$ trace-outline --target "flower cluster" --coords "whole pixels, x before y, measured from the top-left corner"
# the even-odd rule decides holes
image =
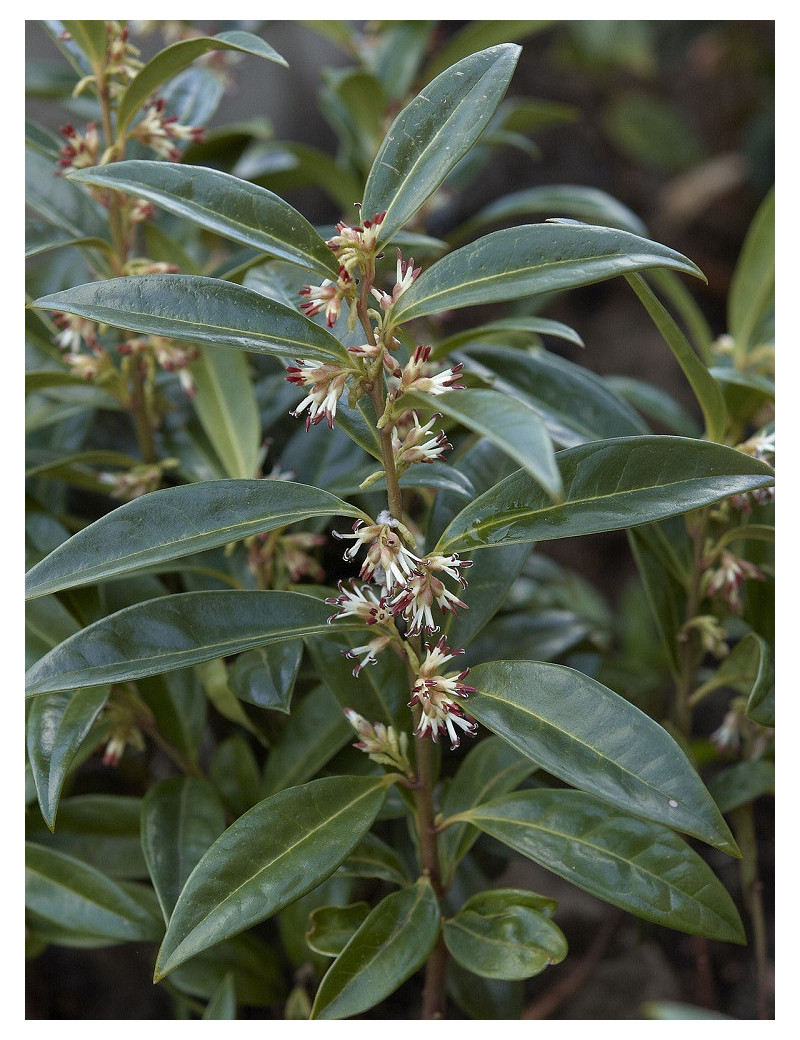
[[[469,668],[444,675],[437,674],[440,668],[456,656],[462,654],[464,650],[450,650],[443,635],[434,647],[426,645],[427,655],[418,672],[417,679],[412,688],[412,698],[408,706],[420,705],[420,719],[414,734],[419,737],[429,736],[434,742],[438,742],[439,735],[446,733],[450,737],[452,751],[460,745],[459,729],[471,737],[477,732],[477,723],[454,698],[464,700],[476,689],[463,683],[469,672]]]
[[[154,335],[147,337],[139,337],[127,340],[117,346],[117,352],[123,356],[135,356],[146,375],[154,364],[164,371],[176,374],[180,384],[187,396],[194,397],[196,390],[189,366],[200,355],[196,347],[176,342],[168,338]]]
[[[386,311],[398,301],[400,297],[411,285],[421,272],[421,268],[414,268],[414,262],[412,257],[407,261],[403,260],[401,251],[397,248],[396,281],[390,294],[373,287],[371,290],[372,294],[379,303],[382,310]]]
[[[408,758],[408,738],[406,733],[398,734],[392,726],[387,727],[380,722],[370,723],[353,709],[345,708],[344,713],[360,738],[353,746],[366,753],[373,761],[399,770],[407,776],[412,776],[412,771]]]
[[[298,360],[296,365],[287,367],[287,381],[309,389],[309,393],[290,414],[297,418],[308,406],[308,413],[306,417],[306,431],[312,425],[316,425],[324,419],[328,422],[329,428],[333,429],[338,401],[344,391],[348,377],[354,371],[334,363]]]
[[[71,123],[62,126],[60,132],[67,142],[60,148],[58,164],[63,175],[79,169],[96,166],[100,161],[100,149],[101,145],[97,122],[93,122],[87,124],[84,134],[79,134]]]
[[[165,99],[159,98],[148,105],[141,119],[133,128],[129,136],[168,160],[179,161],[182,153],[175,143],[179,141],[188,141],[203,142],[205,133],[204,127],[183,125],[178,122],[178,116],[165,116]]]
[[[309,317],[313,317],[324,309],[327,327],[331,328],[336,324],[341,312],[342,303],[346,300],[351,303],[355,300],[356,288],[355,282],[344,266],[340,266],[337,281],[326,280],[319,286],[304,285],[299,291],[300,295],[308,297],[307,301],[301,304],[301,310]]]
[[[742,614],[741,584],[745,579],[764,580],[764,576],[760,569],[747,560],[736,556],[727,550],[723,550],[715,562],[715,566],[709,566],[704,573],[701,585],[702,592],[709,597],[722,593],[730,612],[737,614]]]
[[[431,463],[442,460],[444,452],[453,448],[442,431],[437,435],[426,438],[437,420],[441,418],[440,414],[434,414],[427,424],[421,426],[416,412],[412,412],[412,424],[402,434],[398,432],[398,426],[394,427],[392,433],[392,445],[396,469],[399,475],[411,465],[417,463]]]
[[[378,235],[380,226],[386,215],[386,211],[377,214],[370,220],[366,220],[359,226],[351,226],[342,221],[335,226],[336,234],[326,242],[328,247],[335,253],[341,267],[353,278],[356,267],[361,267],[375,259]]]

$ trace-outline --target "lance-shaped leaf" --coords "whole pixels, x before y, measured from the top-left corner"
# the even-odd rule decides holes
[[[156,913],[151,912],[149,901],[137,898],[136,893],[148,891],[114,881],[95,868],[72,857],[37,844],[26,843],[26,908],[64,928],[110,942],[132,941],[149,942],[159,940],[164,927]]]
[[[705,861],[670,829],[620,813],[585,792],[541,789],[507,795],[466,812],[460,817],[542,866],[601,899],[652,922],[685,932],[737,943],[745,943],[744,929],[731,897]]]
[[[201,36],[177,42],[161,51],[143,67],[129,84],[119,103],[117,114],[117,136],[121,137],[137,111],[164,82],[185,68],[194,60],[204,54],[216,50],[230,50],[258,56],[285,66],[289,64],[268,43],[251,33],[236,30],[221,33],[213,37]]]
[[[63,25],[73,42],[80,48],[90,61],[94,68],[105,58],[108,41],[106,23],[101,20],[64,20]]]
[[[332,874],[372,824],[385,799],[387,787],[383,777],[336,776],[318,780],[279,793],[255,805],[222,834],[201,859],[181,892],[157,958],[155,973],[156,981],[195,955],[273,915],[315,887],[320,881]]]
[[[773,187],[763,201],[749,229],[734,273],[728,298],[728,328],[734,340],[737,357],[744,357],[753,346],[757,346],[757,333],[762,322],[774,306],[775,282],[775,192]]]
[[[703,278],[702,273],[687,257],[665,246],[625,231],[574,223],[547,222],[510,228],[494,232],[448,254],[422,273],[391,309],[391,321],[398,324],[431,313],[473,305],[484,304],[570,289],[631,272],[651,268],[665,267]]]
[[[469,698],[468,710],[475,718],[545,770],[624,811],[687,832],[731,854],[738,855],[735,842],[714,801],[682,750],[663,727],[622,697],[583,673],[561,665],[527,661],[503,661],[477,665],[471,670],[469,682],[478,691]]]
[[[331,966],[321,982],[311,1013],[311,1019],[338,1020],[359,1015],[387,997],[420,968],[435,944],[439,933],[440,917],[438,902],[427,877],[422,877],[411,887],[392,893],[374,908]]]
[[[109,188],[149,200],[165,210],[230,240],[309,269],[326,278],[336,278],[338,267],[334,255],[314,228],[300,213],[273,192],[223,172],[202,167],[153,160],[128,160],[75,172],[70,179],[105,188]]]
[[[264,591],[203,591],[176,594],[133,605],[94,623],[61,643],[38,661],[26,674],[26,694],[30,695],[131,680],[210,661],[262,645],[330,633],[327,623],[331,609],[317,598],[292,592]],[[336,625],[341,630],[361,626],[342,618]]]
[[[403,227],[433,193],[481,135],[503,97],[513,74],[521,48],[513,44],[501,44],[468,56],[437,76],[398,115],[389,129],[370,170],[364,194],[362,212],[366,219],[386,210],[386,215],[379,229],[379,240],[386,243]]]
[[[537,897],[530,898],[530,894],[513,890],[495,890],[478,894],[467,900],[456,915],[444,922],[443,933],[448,950],[461,966],[483,977],[508,980],[528,978],[537,975],[550,965],[562,961],[567,953],[567,942],[561,930],[542,910]]]
[[[197,483],[151,492],[115,509],[69,538],[29,571],[27,577],[28,598],[38,597],[61,589],[98,582],[278,528],[309,518],[339,515],[370,519],[359,509],[318,488],[286,481],[226,479]]]
[[[31,306],[77,315],[122,329],[146,335],[156,335],[188,342],[249,351],[293,359],[346,362],[349,358],[343,346],[331,334],[299,313],[240,285],[209,277],[174,274],[150,274],[133,277],[126,276],[78,286],[40,298]]]
[[[552,499],[559,499],[562,491],[560,473],[556,465],[552,443],[541,417],[523,401],[508,397],[493,390],[467,389],[434,397],[416,392],[402,394],[403,403],[420,410],[439,412],[487,438],[523,467]]]
[[[109,695],[109,688],[92,687],[87,689],[51,694],[36,699],[31,706],[26,727],[27,750],[42,816],[51,831],[55,829],[55,820],[62,788],[70,767]]]
[[[171,777],[155,783],[148,791],[143,800],[141,822],[141,843],[147,865],[165,922],[168,922],[179,895],[192,871],[202,856],[225,829],[225,808],[213,785],[204,779],[195,777]]]
[[[203,346],[199,355],[189,366],[194,386],[193,406],[203,427],[221,462],[226,475],[235,478],[250,478],[256,473],[261,445],[261,424],[247,356],[241,353],[221,352]]]
[[[555,454],[565,491],[562,503],[554,504],[527,472],[520,470],[510,475],[464,509],[447,527],[434,552],[444,554],[525,541],[541,541],[627,528],[683,513],[731,496],[774,484],[774,471],[767,465],[725,445],[667,435],[617,438],[578,445]]]
[[[311,949],[325,957],[334,957],[338,956],[367,917],[371,908],[367,902],[360,902],[342,906],[327,906],[315,908],[309,916],[309,927],[306,933],[306,940]]]
[[[642,277],[636,274],[627,274],[626,278],[671,349],[691,386],[704,417],[706,436],[710,439],[719,441],[723,439],[727,423],[727,411],[722,391],[703,361],[698,357],[674,320],[655,295]]]

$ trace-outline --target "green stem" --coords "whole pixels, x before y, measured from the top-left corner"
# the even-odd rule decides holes
[[[737,843],[742,853],[740,864],[740,880],[743,896],[752,927],[757,980],[757,1003],[758,1019],[763,1020],[769,1018],[769,978],[765,916],[762,895],[763,886],[758,873],[757,844],[753,803],[751,802],[732,811],[731,817]]]
[[[700,660],[700,654],[697,647],[696,634],[690,630],[684,632],[685,638],[678,643],[679,674],[676,691],[675,714],[675,722],[681,732],[688,736],[691,732],[693,712],[692,691],[695,673]],[[693,563],[687,587],[685,622],[691,621],[698,613],[701,599],[700,588],[702,573],[701,561],[708,519],[707,510],[698,513],[690,531],[693,544]]]

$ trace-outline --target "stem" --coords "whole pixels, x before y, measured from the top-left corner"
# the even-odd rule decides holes
[[[675,708],[675,721],[680,731],[687,736],[691,733],[693,711],[692,692],[694,676],[700,659],[695,636],[688,630],[683,640],[678,643],[679,675],[676,689]],[[700,585],[702,574],[701,562],[708,519],[707,511],[703,509],[690,531],[693,543],[693,562],[687,590],[685,621],[689,622],[697,615],[700,603]]]
[[[757,1013],[760,1020],[769,1018],[769,999],[770,983],[767,950],[766,926],[762,895],[763,887],[758,871],[757,848],[753,803],[751,802],[732,811],[732,822],[737,842],[742,852],[742,859],[740,863],[740,881],[744,900],[751,921],[757,982]]]

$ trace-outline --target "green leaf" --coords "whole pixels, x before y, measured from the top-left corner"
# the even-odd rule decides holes
[[[260,648],[238,655],[227,676],[228,685],[237,698],[258,707],[276,710],[288,714],[291,697],[303,654],[303,644],[299,641],[295,643],[288,642]]]
[[[561,930],[527,897],[528,893],[511,890],[495,890],[478,894],[467,900],[456,915],[444,922],[443,935],[448,950],[461,966],[483,977],[507,980],[528,978],[538,974],[550,965],[562,961],[567,953],[567,942]]]
[[[325,686],[318,686],[303,698],[291,713],[281,734],[270,749],[264,775],[263,791],[267,795],[308,780],[353,737],[353,731],[337,701]]]
[[[469,681],[478,691],[470,696],[467,711],[521,753],[555,776],[624,811],[681,830],[736,856],[738,852],[735,842],[716,805],[690,762],[665,729],[629,702],[590,677],[565,666],[531,661],[505,661],[477,665],[470,673]]]
[[[279,793],[259,803],[227,829],[201,859],[181,893],[157,958],[155,973],[156,981],[195,955],[273,915],[282,908],[312,889],[342,862],[372,824],[384,800],[387,788],[383,778],[331,777]]]
[[[312,1008],[312,1019],[335,1020],[351,1018],[380,1003],[420,968],[435,945],[439,933],[440,915],[437,899],[427,877],[422,877],[412,887],[390,894],[375,907],[335,961],[322,980]]]
[[[69,247],[82,247],[96,249],[108,254],[112,252],[111,244],[100,238],[88,236],[77,237],[64,230],[52,227],[46,224],[32,222],[26,225],[25,236],[25,255],[26,259],[52,250]]]
[[[726,814],[753,801],[757,798],[767,794],[775,794],[775,762],[764,759],[739,762],[723,770],[710,780],[709,789],[721,811]]]
[[[172,777],[157,782],[146,792],[142,807],[141,830],[141,843],[147,865],[165,922],[168,922],[179,895],[193,869],[202,856],[225,828],[225,813],[223,805],[213,786],[204,779],[192,777]]]
[[[190,364],[190,371],[196,390],[192,404],[208,437],[221,461],[226,475],[233,478],[252,478],[256,474],[261,446],[261,425],[247,358],[242,354],[221,353],[203,346],[199,357]]]
[[[536,769],[536,765],[498,736],[490,736],[471,748],[446,790],[440,810],[445,818],[456,815],[500,795],[511,792]],[[458,823],[446,828],[438,838],[444,880],[451,880],[457,865],[479,837],[478,830],[466,823]]]
[[[669,432],[682,436],[697,437],[701,434],[697,421],[670,393],[651,383],[637,378],[619,375],[603,376],[603,381],[614,393],[628,402],[639,412],[655,420]]]
[[[306,940],[311,949],[325,957],[337,957],[342,951],[357,930],[364,922],[370,911],[370,905],[364,901],[343,906],[328,906],[316,908],[309,916],[309,927],[306,933]]]
[[[250,742],[241,734],[237,732],[220,742],[214,752],[208,770],[208,776],[215,786],[232,818],[238,818],[251,808],[261,799],[260,786],[260,769]]]
[[[432,347],[431,360],[441,358],[465,345],[490,343],[496,339],[502,344],[506,341],[521,337],[526,344],[540,336],[548,335],[568,341],[580,347],[585,345],[576,331],[563,323],[550,319],[521,315],[503,319],[499,319],[446,337]],[[520,353],[515,353],[515,357],[520,357]]]
[[[556,453],[556,461],[561,472],[564,489],[564,501],[554,505],[527,472],[516,471],[469,505],[450,523],[433,552],[443,554],[526,541],[542,541],[631,527],[688,511],[740,493],[772,485],[774,478],[772,468],[734,449],[709,442],[669,436],[620,437],[583,444]]]
[[[63,20],[62,24],[74,42],[84,53],[95,68],[102,63],[105,57],[107,45],[107,34],[105,21],[100,20],[72,21]]]
[[[346,362],[349,357],[339,341],[303,315],[240,285],[208,277],[174,274],[149,274],[116,278],[75,287],[39,298],[31,306],[78,315],[119,328],[147,335],[156,335],[194,343],[249,351],[293,359]]]
[[[745,943],[744,930],[731,897],[702,858],[669,829],[619,812],[589,795],[578,791],[539,789],[510,794],[464,813],[461,817],[533,861],[601,899],[652,922],[685,932],[736,943]]]
[[[338,870],[338,874],[349,877],[361,877],[378,878],[389,883],[403,887],[411,883],[412,879],[408,872],[408,867],[395,849],[369,831]]]
[[[477,47],[503,43],[507,41],[521,41],[552,26],[554,22],[546,20],[479,20],[467,22],[452,35],[441,47],[437,48],[424,72],[426,77],[437,75],[457,61],[469,55]]]
[[[102,794],[85,794],[62,799],[58,816],[58,826],[52,834],[34,819],[26,822],[26,838],[46,847],[73,857],[113,878],[126,879],[146,879],[148,875],[139,840],[141,805],[141,799],[124,795]]]
[[[139,108],[169,79],[185,68],[198,57],[210,51],[219,50],[229,50],[255,55],[288,67],[287,62],[267,43],[253,34],[240,31],[227,31],[212,37],[200,36],[178,42],[161,51],[142,68],[128,85],[119,103],[117,113],[117,137],[122,136]]]
[[[127,160],[79,171],[70,176],[70,180],[128,193],[148,200],[178,217],[240,244],[309,269],[325,278],[336,278],[338,269],[333,253],[311,224],[291,206],[271,191],[218,170],[161,161]]]
[[[63,177],[56,176],[56,169],[51,159],[36,150],[27,147],[25,157],[25,204],[48,223],[76,238],[91,237],[103,240],[108,234],[108,219],[102,215],[100,208],[83,190]]]
[[[237,1007],[235,982],[233,974],[227,973],[213,994],[202,1016],[202,1020],[235,1020]]]
[[[624,231],[575,223],[548,222],[505,229],[487,235],[450,253],[425,270],[402,295],[389,313],[393,324],[399,324],[424,315],[473,305],[493,303],[578,287],[634,271],[657,267],[667,267],[703,278],[699,269],[683,255],[667,247]]]
[[[646,237],[647,229],[643,222],[626,206],[605,192],[595,188],[570,184],[564,185],[550,185],[524,189],[502,196],[489,204],[457,229],[456,234],[449,236],[451,240],[460,241],[471,236],[476,231],[486,226],[526,217],[555,218],[573,218],[592,225],[610,227]]]
[[[337,515],[369,519],[361,510],[320,489],[287,481],[231,479],[196,483],[152,492],[117,508],[75,534],[29,571],[26,579],[29,598],[37,597],[66,588],[98,582],[311,518]]]
[[[113,942],[151,942],[159,939],[164,929],[160,919],[149,911],[147,904],[133,895],[137,890],[130,886],[125,887],[107,877],[98,870],[72,857],[33,843],[26,843],[26,907],[63,928]]]
[[[709,1009],[675,1001],[644,1001],[641,1006],[641,1012],[644,1018],[650,1020],[724,1020],[733,1021],[732,1017]]]
[[[728,296],[728,331],[733,337],[737,357],[745,357],[751,348],[758,345],[756,335],[763,320],[774,306],[775,282],[775,192],[773,187],[761,204],[750,226],[734,272]]]
[[[439,412],[488,439],[526,469],[551,498],[559,500],[562,491],[560,474],[555,461],[552,444],[544,424],[538,414],[524,402],[508,397],[493,390],[467,389],[434,397],[416,391],[402,394],[402,402],[415,409]]]
[[[51,694],[38,698],[32,703],[26,726],[27,750],[42,816],[50,831],[54,829],[61,791],[71,765],[108,698],[110,688],[101,686],[85,689]]]
[[[27,673],[26,695],[32,696],[62,690],[120,682],[198,664],[268,644],[329,633],[330,607],[313,597],[293,592],[263,591],[203,591],[176,594],[133,605],[88,626],[46,654]],[[341,630],[361,626],[344,619],[336,624]]]
[[[451,647],[468,648],[501,608],[527,560],[533,547],[531,543],[521,543],[496,548],[492,554],[479,554],[473,559],[469,572],[468,610],[446,616],[442,627],[448,643]]]
[[[774,656],[770,644],[754,632],[748,632],[722,661],[714,674],[693,692],[690,703],[695,704],[718,688],[731,688],[747,697],[746,714],[756,722],[771,727],[775,726],[774,703]]]
[[[511,44],[501,44],[465,57],[430,83],[397,116],[389,129],[370,170],[364,194],[362,212],[365,218],[387,211],[379,230],[379,240],[385,244],[407,223],[439,186],[482,133],[503,97],[515,68],[521,47]]]
[[[703,414],[705,422],[706,435],[709,439],[722,442],[727,426],[727,411],[721,390],[705,364],[694,351],[678,326],[640,275],[626,273],[626,278],[668,344],[691,386]]]
[[[273,947],[249,933],[238,936],[194,957],[171,974],[170,983],[178,992],[209,1001],[227,974],[232,974],[235,981],[236,993],[239,1004],[256,1007],[280,1004],[285,998],[286,988],[283,973],[283,964]]]

